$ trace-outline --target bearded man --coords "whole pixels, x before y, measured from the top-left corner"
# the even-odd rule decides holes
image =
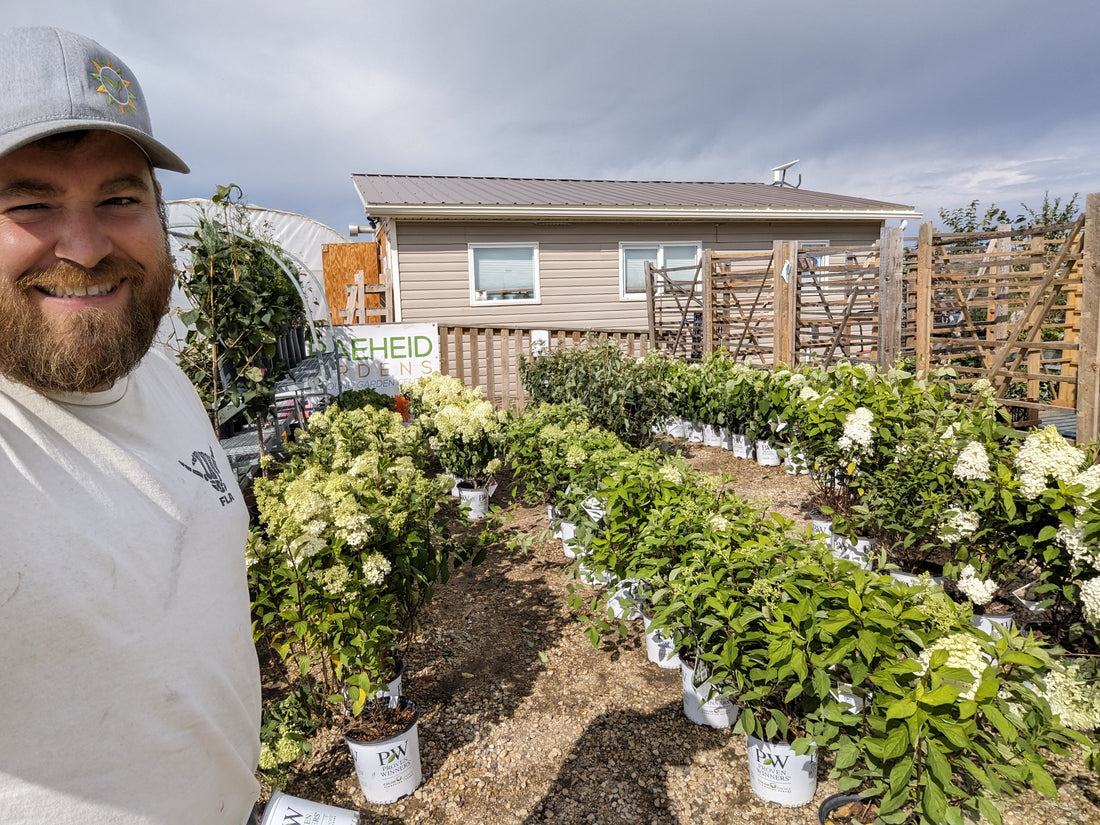
[[[0,41],[0,75],[7,81],[0,102],[0,629],[0,820],[9,823],[223,823],[239,825],[250,820],[259,789],[254,774],[259,752],[259,674],[251,634],[244,554],[248,518],[233,475],[195,391],[176,365],[152,344],[175,280],[155,167],[186,173],[187,165],[153,137],[145,98],[124,62],[88,38],[50,27],[8,30]]]

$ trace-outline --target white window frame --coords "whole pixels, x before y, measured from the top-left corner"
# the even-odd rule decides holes
[[[539,242],[490,242],[488,243],[468,243],[468,266],[469,298],[470,306],[487,307],[505,307],[520,304],[541,304],[539,253]],[[527,249],[531,251],[532,261],[533,298],[504,298],[500,299],[478,298],[478,292],[475,288],[475,270],[474,263],[475,249],[500,248]]]
[[[657,247],[657,268],[664,267],[664,248],[670,246],[696,246],[696,264],[698,264],[702,253],[702,241],[690,240],[668,241],[637,241],[619,242],[619,301],[645,301],[647,296],[644,289],[640,292],[627,292],[627,279],[625,253],[626,249],[648,248]]]

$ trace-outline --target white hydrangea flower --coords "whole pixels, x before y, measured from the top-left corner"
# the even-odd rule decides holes
[[[320,584],[323,589],[333,596],[343,596],[346,592],[348,583],[351,577],[349,569],[344,564],[336,564],[331,567],[313,573],[312,578]]]
[[[987,663],[985,656],[978,641],[968,633],[959,632],[944,636],[922,652],[920,658],[924,671],[928,671],[932,654],[937,650],[945,650],[948,654],[946,667],[966,669],[974,676],[973,682],[969,685],[955,684],[961,690],[960,697],[971,700],[975,695]]]
[[[980,516],[976,512],[951,508],[943,513],[937,533],[940,540],[946,543],[951,544],[973,535],[980,528]]]
[[[1029,434],[1015,455],[1014,462],[1017,477],[1021,484],[1021,492],[1026,498],[1035,499],[1047,488],[1048,478],[1053,478],[1068,484],[1077,477],[1085,460],[1084,451],[1069,444],[1053,425]]]
[[[664,465],[658,470],[658,474],[665,480],[675,485],[681,485],[683,482],[683,477],[678,469],[670,465]]]
[[[1083,488],[1081,495],[1087,499],[1092,498],[1100,489],[1100,463],[1089,467],[1078,474],[1070,481],[1070,485],[1081,485]],[[1076,508],[1079,514],[1083,512],[1087,507],[1087,505],[1080,505]]]
[[[873,425],[873,414],[868,408],[860,407],[852,411],[846,418],[843,429],[843,434],[838,440],[837,444],[840,449],[846,452],[859,452],[865,455],[871,455],[874,435]]]
[[[391,572],[392,567],[390,562],[386,557],[379,553],[373,553],[364,560],[362,569],[365,582],[373,586],[379,586],[383,584],[387,575]]]
[[[1096,577],[1082,583],[1080,590],[1080,595],[1083,612],[1086,621],[1095,626],[1100,626],[1100,577]]]
[[[1062,723],[1070,728],[1086,732],[1093,731],[1100,726],[1100,683],[1086,681],[1079,676],[1079,664],[1073,663],[1064,667],[1050,671],[1045,678],[1045,688],[1044,695],[1050,705],[1052,712],[1059,716]]]
[[[970,441],[959,454],[953,470],[954,477],[963,481],[972,480],[988,480],[990,476],[990,464],[988,455],[983,445],[976,441]]]
[[[800,402],[804,403],[818,400],[822,397],[812,386],[803,386],[799,393],[798,398]]]
[[[998,586],[993,580],[983,580],[976,577],[976,571],[972,565],[967,565],[962,571],[957,581],[958,588],[977,606],[983,606],[989,603],[997,592]]]
[[[727,519],[721,515],[715,514],[710,520],[710,526],[713,532],[725,532],[729,527],[729,523]]]
[[[1055,541],[1069,552],[1075,564],[1079,567],[1091,567],[1100,571],[1100,546],[1090,545],[1086,542],[1084,534],[1084,526],[1079,519],[1074,526],[1063,525],[1058,530],[1055,536]]]

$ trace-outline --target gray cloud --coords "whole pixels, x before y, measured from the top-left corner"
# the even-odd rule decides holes
[[[770,167],[799,157],[804,187],[915,205],[928,218],[977,198],[1016,212],[1021,201],[1037,207],[1043,197],[1100,191],[1097,144],[1100,116],[1089,100],[1100,74],[1093,42],[1100,25],[1100,3],[1066,0],[1044,6],[1038,22],[1035,5],[1018,0],[982,4],[927,0],[917,8],[866,0],[841,3],[795,0],[753,4],[705,0],[557,0],[379,1],[201,0],[177,7],[141,2],[44,0],[7,12],[6,24],[50,23],[86,32],[123,56],[141,77],[159,135],[190,162],[192,176],[165,175],[169,197],[208,196],[219,183],[237,182],[254,204],[307,214],[341,231],[363,216],[349,177],[355,172],[767,181]]]

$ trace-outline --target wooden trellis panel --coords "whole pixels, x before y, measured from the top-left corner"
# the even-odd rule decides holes
[[[913,344],[919,366],[950,365],[966,380],[989,379],[1000,397],[1024,391],[1025,399],[1010,399],[1020,408],[1075,407],[1080,335],[1082,249],[1084,214],[1075,224],[980,233],[933,233],[930,223],[923,225],[914,280],[908,282],[918,322]]]

